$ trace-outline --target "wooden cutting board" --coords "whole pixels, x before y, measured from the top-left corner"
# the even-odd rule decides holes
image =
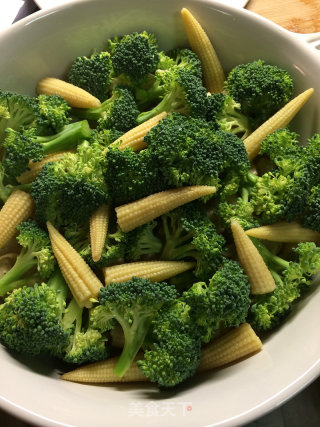
[[[246,8],[251,11],[263,16],[291,31],[298,33],[311,33],[320,32],[320,0],[249,0]]]

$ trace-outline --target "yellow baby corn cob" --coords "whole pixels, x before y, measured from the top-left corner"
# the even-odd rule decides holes
[[[243,268],[249,279],[252,294],[264,294],[272,291],[276,288],[275,282],[263,259],[258,250],[242,228],[239,223],[234,220],[231,220],[231,227],[238,257]]]
[[[4,246],[16,233],[16,227],[22,222],[26,220],[30,217],[32,213],[34,208],[34,204],[33,200],[29,194],[20,190],[14,190],[7,200],[0,211],[0,248]]]
[[[105,242],[108,229],[110,210],[110,205],[103,205],[96,210],[93,214],[90,219],[90,238],[92,257],[93,261],[97,263],[101,257]]]
[[[33,182],[42,169],[45,164],[49,162],[54,162],[58,161],[62,158],[64,154],[71,152],[73,152],[73,150],[71,151],[63,151],[52,154],[47,155],[40,161],[36,162],[30,161],[28,166],[29,170],[28,170],[23,173],[18,177],[17,176],[17,181],[22,184],[25,184]]]
[[[320,241],[320,233],[310,229],[302,227],[298,222],[291,222],[289,223],[284,221],[277,223],[273,224],[250,229],[244,232],[249,236],[271,241],[288,243],[303,242]]]
[[[145,136],[152,128],[158,124],[158,122],[167,116],[167,112],[164,112],[146,121],[132,129],[127,132],[119,138],[112,143],[111,146],[116,145],[121,141],[121,142],[118,146],[119,150],[123,150],[128,147],[132,148],[135,152],[143,149],[147,147],[147,145],[144,141]],[[107,148],[103,152],[105,155]]]
[[[287,126],[288,124],[299,111],[314,92],[314,88],[310,88],[299,95],[293,99],[258,128],[250,135],[244,140],[245,147],[248,154],[249,160],[252,160],[259,154],[262,141],[266,136],[270,134],[276,130]]]
[[[207,90],[211,93],[222,93],[225,80],[225,76],[222,67],[215,51],[207,35],[199,23],[190,12],[187,8],[182,8],[181,13],[185,28],[191,48],[197,55],[201,61],[203,73],[204,84]]]
[[[216,339],[210,344],[202,349],[200,364],[197,371],[201,372],[220,367],[260,351],[262,347],[261,341],[252,328],[249,323],[245,323]]]
[[[100,289],[103,285],[102,284],[90,268],[77,252],[67,241],[52,224],[48,220],[47,225],[52,247],[54,254],[57,260],[61,271],[74,297],[80,306],[91,307],[91,298],[96,298]]]
[[[58,95],[65,99],[71,107],[80,108],[95,108],[101,106],[101,102],[95,97],[88,92],[78,87],[59,79],[51,77],[47,77],[42,79],[38,82],[36,90],[38,94],[53,95]]]
[[[147,377],[145,377],[135,363],[137,359],[134,361],[130,367],[122,377],[120,377],[114,373],[114,368],[118,360],[118,357],[113,357],[104,361],[96,362],[76,369],[70,372],[65,373],[60,377],[64,380],[76,382],[87,383],[95,383],[134,382],[148,381]]]
[[[212,194],[216,192],[216,187],[210,186],[190,186],[167,190],[157,193],[151,195],[133,202],[117,207],[116,209],[118,224],[123,232],[128,232],[182,205],[204,196]]]
[[[103,270],[106,285],[112,282],[118,283],[119,282],[130,280],[133,276],[148,279],[152,282],[161,282],[195,267],[195,262],[173,261],[142,261],[140,262],[135,262],[124,264],[116,265],[109,267],[104,267]]]

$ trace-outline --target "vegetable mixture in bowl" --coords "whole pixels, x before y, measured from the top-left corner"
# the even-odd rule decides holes
[[[313,94],[312,87],[294,96],[294,80],[288,70],[259,58],[235,66],[226,74],[206,33],[189,10],[183,7],[181,16],[190,46],[161,51],[156,35],[146,30],[117,35],[109,39],[102,50],[94,48],[87,56],[76,56],[64,78],[45,77],[38,81],[36,97],[5,90],[0,93],[0,135],[2,144],[0,234],[2,268],[0,282],[0,343],[10,351],[30,357],[47,355],[64,362],[62,380],[85,383],[134,382],[151,381],[162,390],[173,388],[196,374],[226,365],[259,352],[267,332],[282,326],[308,289],[317,286],[313,276],[320,270],[320,191],[320,134],[316,133],[305,142],[291,127],[291,121]]]

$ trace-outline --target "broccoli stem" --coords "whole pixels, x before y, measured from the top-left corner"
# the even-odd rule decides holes
[[[63,312],[65,302],[67,297],[68,291],[69,290],[67,285],[62,274],[58,268],[56,268],[56,269],[49,279],[47,283],[52,289],[56,291],[57,297],[57,298],[60,302],[61,306],[61,312]]]
[[[82,325],[82,321],[83,307],[80,307],[79,305],[74,298],[70,301],[70,302],[64,314],[62,322],[65,329],[70,329],[75,323],[75,332],[80,332]]]
[[[25,284],[25,280],[20,280],[26,272],[27,272],[37,264],[37,262],[33,248],[31,247],[27,249],[23,248],[22,249],[14,265],[0,280],[0,297],[11,291]]]
[[[179,91],[174,90],[166,94],[162,99],[159,104],[149,111],[143,112],[138,115],[137,120],[138,125],[163,112],[171,112],[175,111],[182,114],[187,113],[186,108],[185,101],[179,98]]]
[[[192,252],[195,248],[190,244],[185,243],[189,241],[193,238],[193,232],[191,231],[185,234],[182,234],[182,226],[177,227],[173,234],[168,227],[168,221],[166,217],[163,217],[163,228],[165,236],[165,244],[161,255],[161,259],[166,260],[181,259],[187,256],[192,256]]]
[[[99,107],[91,108],[76,108],[72,109],[72,110],[77,117],[82,118],[89,120],[97,120],[103,117],[103,113],[108,109],[108,105],[113,103],[114,101],[114,97],[110,97],[112,98],[109,98],[103,102],[101,104]]]
[[[41,144],[43,148],[43,152],[45,155],[54,153],[58,151],[69,150],[75,148],[81,140],[85,139],[90,137],[91,131],[88,123],[85,119],[65,126],[60,132],[56,134],[51,136],[41,137],[40,136],[36,138],[36,142]]]
[[[122,328],[124,333],[125,340],[125,344],[122,352],[115,366],[114,371],[117,376],[122,377],[131,365],[135,357],[142,345],[144,341],[152,321],[154,313],[150,314],[150,312],[141,314],[140,310],[134,313],[134,319],[132,324],[123,319],[122,315],[115,316]]]
[[[281,271],[288,268],[290,263],[282,258],[274,254],[264,245],[256,238],[251,238],[251,239],[259,251],[264,260],[272,270],[273,267],[275,270],[279,270]]]

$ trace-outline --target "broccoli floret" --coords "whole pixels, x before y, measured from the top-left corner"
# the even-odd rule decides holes
[[[163,112],[176,112],[184,115],[201,118],[205,118],[207,109],[207,93],[200,78],[196,77],[193,73],[185,69],[177,67],[166,73],[164,78],[163,95],[162,99],[159,104],[155,106],[152,110],[140,113],[137,119],[138,124],[143,122]]]
[[[250,133],[248,118],[241,113],[241,105],[233,99],[230,95],[223,93],[216,94],[212,93],[207,98],[208,107],[207,108],[206,120],[209,121],[216,130],[221,130],[235,134],[244,140]]]
[[[110,51],[113,68],[116,75],[123,75],[134,82],[142,80],[150,73],[154,72],[159,61],[159,57],[157,41],[154,34],[144,31],[140,33],[135,32],[121,37],[116,37],[108,41],[108,51]]]
[[[108,338],[90,325],[89,319],[84,319],[85,315],[83,307],[80,307],[73,298],[67,307],[66,312],[63,317],[63,324],[64,328],[71,331],[68,343],[63,352],[63,359],[69,363],[78,364],[88,363],[103,360],[109,357],[110,349],[107,344]]]
[[[5,172],[3,163],[1,161],[0,163],[0,201],[4,204],[7,200],[8,198],[14,190],[19,190],[27,192],[30,192],[31,188],[31,184],[27,183],[28,184],[19,184],[15,178],[13,177],[7,176]]]
[[[154,230],[157,226],[157,222],[158,221],[154,220],[150,222],[139,227],[127,233],[127,237],[126,252],[125,256],[126,260],[131,261],[138,261],[141,257],[148,258],[160,253],[162,248],[162,243],[160,239],[155,235]]]
[[[77,117],[89,120],[97,120],[100,129],[116,129],[125,132],[137,125],[137,119],[139,112],[135,99],[131,92],[127,88],[115,87],[112,92],[111,97],[103,102],[100,107],[92,108],[74,108],[72,111]]]
[[[299,136],[296,132],[292,132],[287,128],[281,128],[268,135],[262,142],[261,145],[260,154],[264,154],[268,156],[274,163],[276,165],[281,167],[283,160],[294,157],[296,162],[298,156],[302,156],[302,151],[299,142]]]
[[[48,135],[55,134],[62,131],[63,127],[67,125],[71,121],[71,117],[69,116],[69,112],[71,108],[67,102],[61,97],[56,95],[49,95],[49,96],[41,94],[36,99],[38,108],[37,115],[36,125],[37,129],[39,135]]]
[[[192,319],[197,325],[201,333],[202,341],[207,343],[213,338],[221,327],[234,327],[238,326],[245,321],[250,305],[250,285],[248,279],[240,265],[236,261],[230,260],[224,260],[221,267],[213,276],[210,280],[208,285],[203,282],[196,283],[187,291],[183,295],[183,300],[191,307],[190,311],[190,315]]]
[[[136,153],[129,147],[122,150],[110,147],[106,154],[106,158],[105,179],[108,189],[111,198],[116,205],[124,204],[166,189],[166,187],[159,169],[157,156],[147,149],[140,152]]]
[[[78,148],[77,153],[67,153],[59,162],[50,162],[45,164],[38,176],[32,184],[31,190],[31,194],[34,199],[37,218],[42,224],[48,220],[57,226],[74,222],[82,222],[87,220],[97,208],[108,201],[108,197],[107,188],[103,176],[103,172],[105,165],[105,159],[101,153],[101,148],[99,145],[91,144],[85,141]]]
[[[201,62],[197,55],[191,50],[187,48],[177,48],[167,52],[167,56],[174,60],[173,64],[167,63],[168,69],[172,66],[190,71],[195,77],[202,79],[202,69]],[[158,64],[158,68],[164,65],[162,60],[162,63]]]
[[[196,261],[196,266],[193,274],[200,280],[209,280],[221,264],[222,260],[222,252],[225,241],[224,237],[217,233],[215,226],[210,220],[198,202],[192,202],[176,209],[161,217],[164,247],[160,258],[164,260],[186,260],[190,259]]]
[[[185,185],[209,185],[216,186],[218,183],[218,176],[223,166],[223,155],[219,143],[216,139],[211,129],[205,121],[201,119],[191,118],[185,117],[174,112],[162,120],[146,135],[144,139],[148,146],[148,150],[156,157],[158,166],[168,187],[179,187]]]
[[[36,122],[37,105],[36,104],[35,98],[7,91],[0,91],[0,142],[2,143],[5,137],[5,130],[8,128],[18,131],[22,128],[28,129],[27,128],[35,126]]]
[[[61,356],[69,341],[70,331],[64,328],[62,321],[62,317],[65,311],[67,293],[68,289],[59,270],[57,270],[49,279],[48,284],[44,283],[40,285],[36,284],[32,287],[28,286],[13,290],[13,292],[7,296],[4,303],[0,307],[0,342],[10,349],[32,356],[42,353],[48,353],[57,356]]]
[[[201,342],[197,327],[190,315],[190,307],[179,298],[161,309],[153,321],[144,345],[145,350],[143,359],[137,361],[137,365],[146,377],[153,382],[157,383],[161,388],[167,388],[175,386],[193,375],[199,365],[201,353]]]
[[[30,276],[24,277],[25,273],[30,273],[34,267],[41,279],[47,279],[54,270],[56,263],[51,246],[49,235],[42,229],[39,226],[35,221],[31,219],[21,223],[17,228],[19,233],[17,237],[17,241],[22,247],[20,254],[18,256],[14,265],[0,280],[0,294],[1,296],[16,288],[24,285],[30,281]]]
[[[14,176],[18,176],[28,169],[28,165],[30,161],[39,161],[46,155],[65,150],[72,150],[82,141],[86,138],[90,137],[91,132],[87,120],[66,125],[59,133],[48,136],[38,136],[36,128],[32,128],[18,132],[12,129],[7,129],[5,139],[3,145],[5,151],[3,163],[7,174]]]
[[[219,176],[223,177],[224,171],[232,169],[239,174],[246,174],[250,166],[247,154],[242,141],[234,135],[222,131],[214,132],[206,120],[182,116],[176,113],[172,113],[157,124],[144,138],[148,148],[158,159],[158,165],[168,186],[178,187],[184,185],[210,185],[215,186],[219,185]]]
[[[254,328],[261,331],[270,330],[280,325],[285,318],[290,312],[294,303],[298,300],[303,293],[312,284],[313,276],[320,270],[320,248],[316,246],[313,242],[300,243],[293,250],[297,258],[295,261],[287,261],[271,253],[259,240],[252,238],[258,249],[268,266],[275,280],[276,284],[275,290],[267,294],[254,296],[250,310],[249,321]]]
[[[293,81],[288,72],[274,65],[270,65],[261,60],[257,60],[250,63],[238,65],[229,72],[226,83],[226,92],[233,97],[233,99],[241,105],[241,112],[250,119],[250,124],[254,130],[258,127],[287,103],[291,99],[293,92]]]
[[[111,283],[106,287],[101,289],[98,296],[99,303],[104,309],[104,315],[100,311],[100,315],[104,317],[104,323],[108,323],[107,318],[114,319],[119,323],[123,330],[125,339],[125,344],[122,352],[115,366],[114,371],[118,376],[122,377],[130,366],[143,343],[153,318],[163,305],[173,300],[177,297],[177,293],[174,287],[164,282],[160,283],[152,283],[147,279],[133,277],[131,280],[120,283]]]
[[[102,102],[106,100],[108,96],[112,79],[112,64],[110,54],[109,52],[94,52],[90,57],[82,56],[76,58],[72,64],[68,74],[67,78],[70,83],[83,89],[95,96]]]
[[[306,202],[306,206],[302,216],[302,225],[313,230],[320,232],[320,184],[312,188],[310,192],[309,196]]]
[[[221,223],[224,228],[230,229],[231,224],[231,220],[234,219],[241,225],[244,230],[260,226],[258,219],[254,217],[254,206],[250,203],[248,199],[249,193],[248,189],[244,187],[242,190],[242,195],[235,200],[235,202],[230,202],[223,198],[219,203],[217,209],[217,215]]]

